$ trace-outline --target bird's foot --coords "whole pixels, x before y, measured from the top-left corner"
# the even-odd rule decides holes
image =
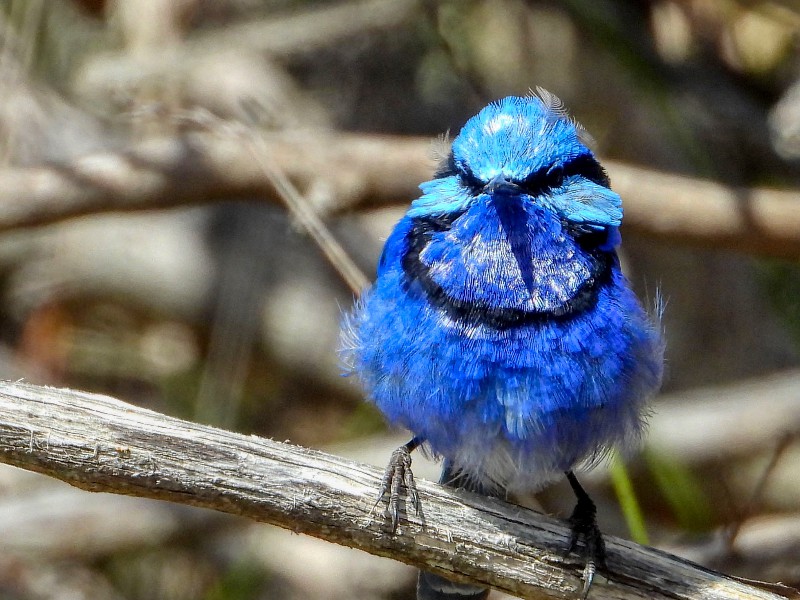
[[[578,499],[574,510],[569,519],[571,534],[567,555],[574,552],[584,559],[585,563],[583,574],[583,580],[584,584],[580,596],[582,600],[586,600],[597,570],[607,571],[605,543],[601,532],[597,524],[595,504],[577,482],[570,472],[568,478]],[[581,540],[584,544],[579,547]]]
[[[401,486],[404,486],[411,504],[418,515],[420,511],[420,503],[415,481],[411,468],[411,452],[423,442],[417,438],[414,439],[396,449],[392,454],[384,473],[375,507],[388,495],[388,504],[387,509],[391,519],[390,533],[395,533],[398,526],[401,501]]]

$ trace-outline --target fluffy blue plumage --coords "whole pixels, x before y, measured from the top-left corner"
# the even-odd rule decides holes
[[[347,319],[345,357],[369,396],[391,423],[406,427],[446,460],[454,472],[485,486],[510,490],[535,490],[574,466],[639,437],[646,400],[660,384],[663,348],[657,330],[626,283],[616,255],[622,211],[620,197],[610,190],[607,176],[585,143],[582,128],[568,118],[556,97],[541,91],[540,97],[511,97],[489,105],[467,122],[453,143],[451,154],[434,179],[421,185],[422,192],[387,240],[374,286],[365,293]]]
[[[446,459],[441,482],[492,495],[536,490],[564,472],[578,500],[570,521],[572,529],[571,551],[581,539],[585,540],[584,599],[589,592],[596,567],[605,567],[604,543],[596,522],[594,505],[573,474],[572,467],[640,437],[646,400],[660,384],[664,350],[656,328],[628,286],[616,256],[622,213],[621,201],[588,146],[582,128],[567,117],[559,100],[545,91],[537,97],[510,97],[489,105],[465,124],[434,179],[421,185],[423,195],[413,202],[386,242],[374,286],[364,294],[344,323],[344,355],[367,393],[391,423],[407,427],[416,437],[394,453],[382,489],[391,493],[392,523],[396,528],[399,484],[402,480],[415,503],[416,496],[408,453],[421,442]],[[488,590],[421,572],[418,583],[419,600],[483,600]]]

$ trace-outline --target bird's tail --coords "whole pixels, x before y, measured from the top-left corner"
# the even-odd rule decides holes
[[[418,577],[417,592],[417,600],[484,600],[488,597],[490,590],[477,585],[452,582],[438,575],[421,570]],[[488,487],[454,470],[451,462],[446,460],[444,464],[442,474],[440,478],[440,484],[450,487],[464,489],[487,496],[502,497],[502,492]]]

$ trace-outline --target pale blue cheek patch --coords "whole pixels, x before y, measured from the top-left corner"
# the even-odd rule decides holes
[[[621,197],[608,188],[587,179],[576,177],[570,177],[562,188],[555,190],[553,194],[537,198],[538,203],[551,210],[573,223],[599,229],[611,227],[620,227],[623,215]]]
[[[421,197],[413,201],[406,216],[413,218],[424,217],[429,215],[461,212],[467,209],[474,199],[470,194],[461,184],[457,176],[444,177],[423,183],[419,186],[423,193]]]

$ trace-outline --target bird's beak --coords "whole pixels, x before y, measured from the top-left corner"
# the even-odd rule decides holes
[[[505,194],[509,195],[518,194],[522,191],[517,184],[507,180],[503,174],[499,173],[492,178],[484,187],[484,192],[488,194]]]

